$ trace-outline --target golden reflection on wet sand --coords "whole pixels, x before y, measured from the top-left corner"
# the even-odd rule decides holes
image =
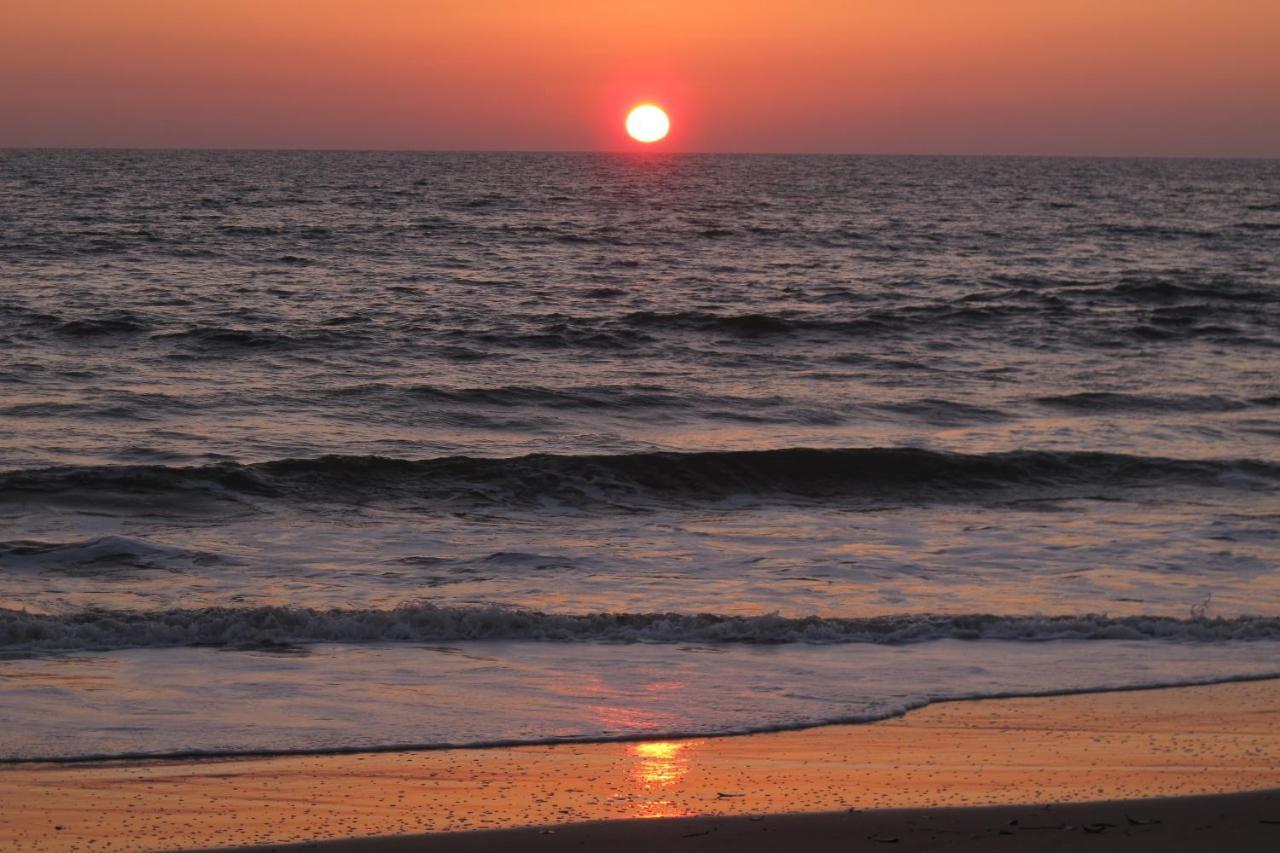
[[[705,742],[701,741],[657,741],[632,744],[627,749],[627,754],[635,760],[630,779],[636,784],[634,790],[620,796],[631,801],[635,817],[671,817],[693,814],[688,809],[670,798],[671,791],[689,772],[691,755]]]

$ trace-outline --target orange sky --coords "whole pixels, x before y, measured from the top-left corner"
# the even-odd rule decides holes
[[[649,99],[667,106],[674,124],[664,150],[815,152],[1117,154],[1280,156],[1280,0],[647,0],[0,0],[0,145],[589,150],[634,147],[622,134],[623,113],[630,104]]]

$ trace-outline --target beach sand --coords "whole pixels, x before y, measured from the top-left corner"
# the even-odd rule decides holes
[[[1280,680],[1200,687],[1037,698],[942,703],[878,723],[746,736],[673,741],[222,760],[121,762],[86,765],[13,765],[0,769],[0,850],[205,848],[385,836],[430,836],[339,844],[341,850],[388,844],[394,849],[490,849],[565,848],[664,849],[678,841],[689,849],[768,849],[799,844],[802,849],[854,849],[859,844],[963,850],[1001,843],[1008,849],[1071,849],[1095,838],[1128,839],[1133,849],[1236,849],[1280,849],[1280,740]],[[1193,800],[1193,796],[1249,791],[1263,793]],[[1008,804],[1033,804],[1011,812]]]
[[[607,850],[611,853],[644,853],[667,850],[700,853],[774,851],[934,850],[955,851],[1033,851],[1122,850],[1167,853],[1218,851],[1271,853],[1280,847],[1280,791],[1228,795],[1057,805],[881,810],[876,811],[595,822],[550,829],[532,828],[341,841],[268,848],[283,851],[317,850],[321,853],[431,851],[459,853],[583,850]]]

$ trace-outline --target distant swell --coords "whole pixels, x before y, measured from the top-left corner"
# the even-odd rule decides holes
[[[109,535],[71,542],[48,542],[32,540],[0,541],[0,567],[11,573],[44,571],[75,573],[80,575],[107,574],[123,568],[141,568],[171,570],[197,563],[209,564],[226,560],[214,554],[115,535]]]
[[[329,393],[334,398],[353,398],[359,400],[385,398],[416,400],[431,403],[447,403],[460,405],[505,408],[535,406],[553,409],[614,409],[691,408],[695,401],[659,386],[591,386],[564,389],[535,386],[508,386],[488,388],[452,388],[427,385],[394,386],[372,383],[340,388]],[[730,403],[739,401],[729,398]]]
[[[759,451],[677,453],[657,452],[615,455],[533,455],[509,458],[449,457],[416,461],[381,457],[339,456],[281,460],[245,465],[229,463],[198,467],[152,465],[47,468],[0,473],[0,501],[27,501],[40,497],[91,503],[93,494],[110,501],[148,501],[161,497],[235,501],[264,498],[345,503],[389,499],[418,499],[447,504],[535,506],[550,502],[582,506],[720,500],[738,496],[918,500],[958,500],[989,497],[1052,496],[1151,486],[1184,486],[1271,489],[1280,486],[1280,464],[1256,460],[1182,460],[1091,452],[1021,451],[974,455],[906,448],[828,449],[797,448]]]
[[[1215,395],[1175,395],[1166,397],[1114,392],[1080,392],[1071,394],[1055,395],[1040,397],[1035,401],[1043,405],[1082,412],[1124,412],[1133,411],[1205,413],[1238,411],[1252,407],[1271,407],[1280,404],[1280,398],[1269,396],[1243,400],[1227,398]]]
[[[209,645],[242,649],[274,648],[313,643],[400,643],[490,640],[558,642],[813,644],[900,644],[948,639],[1020,641],[1081,640],[1151,640],[1213,642],[1280,639],[1280,617],[1203,618],[1076,616],[927,615],[839,618],[660,613],[555,614],[495,606],[453,607],[418,604],[389,610],[351,609],[319,610],[287,607],[213,608],[148,612],[92,610],[65,615],[43,615],[0,609],[0,648],[11,651],[102,650],[128,648]]]

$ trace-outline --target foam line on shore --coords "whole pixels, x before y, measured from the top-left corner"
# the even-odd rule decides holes
[[[486,750],[525,747],[627,743],[733,737],[800,731],[835,726],[862,725],[903,717],[909,713],[940,704],[996,700],[1050,698],[1164,690],[1280,680],[1279,670],[1272,673],[1076,689],[957,694],[911,702],[878,713],[837,717],[791,724],[740,727],[713,732],[699,731],[650,731],[613,736],[600,736],[520,739],[516,738],[469,742],[433,742],[290,749],[204,750],[180,750],[160,752],[129,752],[17,758],[0,757],[0,767],[40,764],[57,765],[97,764],[122,761],[181,761],[211,759],[237,759],[311,756],[315,757],[412,752],[434,752],[454,750]]]

